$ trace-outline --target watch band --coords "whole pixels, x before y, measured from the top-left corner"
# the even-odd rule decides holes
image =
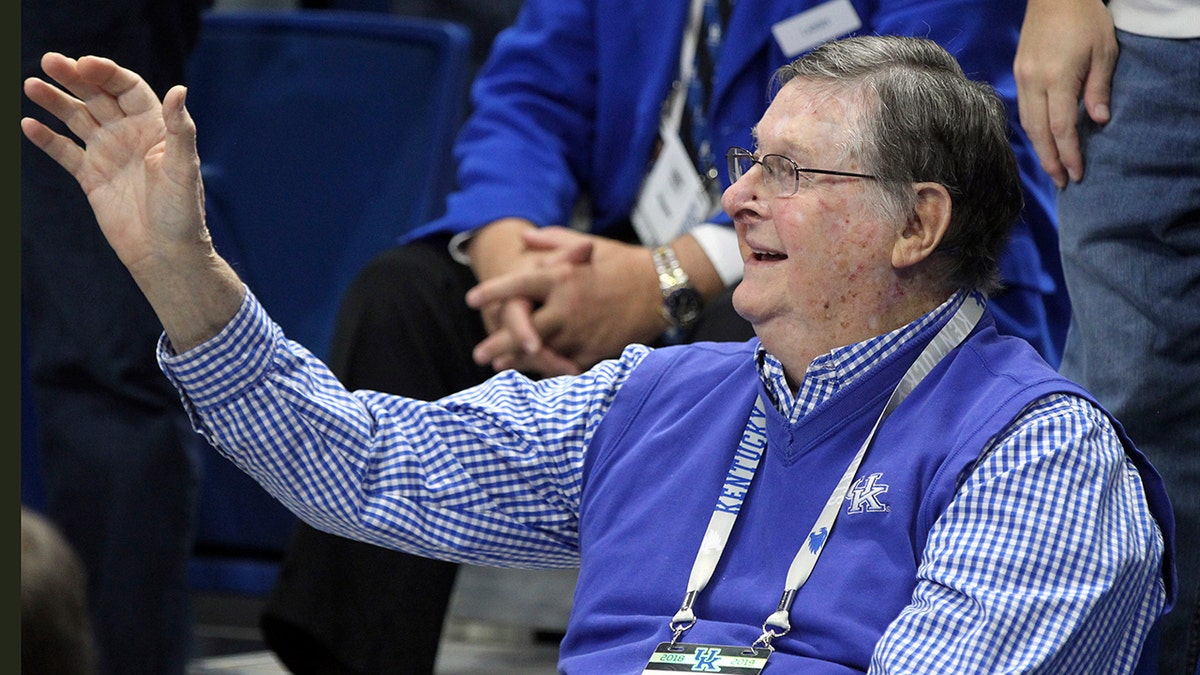
[[[671,324],[663,338],[668,342],[677,342],[695,323],[699,316],[702,302],[699,293],[693,287],[687,274],[682,268],[672,248],[668,245],[653,248],[652,254],[663,300],[659,310],[663,317]]]

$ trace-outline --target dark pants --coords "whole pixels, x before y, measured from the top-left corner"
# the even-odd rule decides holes
[[[301,524],[291,541],[279,582],[261,620],[267,644],[295,673],[432,673],[442,628],[458,565],[417,557],[329,535]],[[348,291],[338,319],[330,366],[349,389],[374,389],[429,401],[482,382],[494,372],[473,362],[470,351],[486,334],[479,314],[462,302],[467,290],[477,282],[470,269],[455,262],[448,256],[446,239],[438,238],[388,250],[371,261]],[[697,340],[746,340],[753,335],[750,325],[735,314],[727,293],[707,308],[691,339]]]
[[[38,430],[38,454],[44,487],[43,508],[81,558],[88,576],[88,596],[101,673],[168,675],[185,671],[191,636],[188,576],[200,468],[199,453],[210,449],[191,428],[177,394],[155,363],[155,345],[162,328],[145,299],[102,235],[82,190],[70,175],[29,142],[21,140],[21,278],[23,354],[27,361]],[[73,57],[89,54],[106,56],[144,76],[160,95],[185,79],[185,61],[195,39],[201,9],[211,3],[206,0],[114,0],[97,4],[66,0],[22,0],[22,76],[40,75],[40,55],[51,49]],[[61,124],[23,98],[21,111],[67,133]]]

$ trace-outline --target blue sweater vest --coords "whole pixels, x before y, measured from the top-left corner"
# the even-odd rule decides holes
[[[669,621],[683,600],[691,567],[755,397],[763,390],[752,360],[756,340],[741,344],[708,343],[656,350],[636,369],[597,431],[586,458],[580,517],[581,568],[570,626],[561,648],[561,667],[568,673],[640,673],[657,643],[670,639]],[[988,441],[1033,400],[1056,391],[1091,397],[1048,367],[1024,342],[999,336],[986,312],[975,332],[939,364],[882,425],[857,477],[873,477],[873,489],[847,501],[810,579],[797,596],[790,615],[792,631],[776,641],[768,670],[812,675],[865,672],[874,646],[887,626],[910,601],[927,534]],[[762,622],[775,609],[783,590],[787,569],[849,461],[870,430],[899,379],[939,327],[935,325],[792,426],[767,403],[768,446],[716,571],[694,606],[698,621],[682,640],[748,646],[760,636]],[[1143,466],[1143,480],[1169,544],[1170,514],[1158,477],[1126,438],[1127,451]]]

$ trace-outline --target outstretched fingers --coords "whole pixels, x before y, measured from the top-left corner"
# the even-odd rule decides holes
[[[84,156],[84,150],[75,142],[56,133],[40,121],[30,118],[22,118],[21,123],[22,132],[29,140],[74,176],[82,164]]]
[[[28,78],[24,83],[23,91],[30,100],[64,123],[76,137],[86,140],[100,127],[81,101],[58,88],[38,78]]]
[[[44,106],[57,117],[67,124],[75,134],[85,139],[87,133],[107,121],[119,118],[121,114],[120,107],[110,95],[85,78],[80,68],[81,62],[90,57],[77,60],[55,52],[47,52],[41,59],[42,70],[51,79],[67,91],[61,93],[64,100],[70,104],[71,119],[63,115],[68,112],[63,101],[59,101],[59,107],[54,109]],[[109,61],[112,67],[116,66]]]
[[[159,104],[152,89],[134,73],[105,58],[86,56],[77,60],[55,52],[49,52],[43,56],[41,63],[46,76],[61,86],[56,86],[39,78],[27,78],[23,87],[26,96],[60,121],[80,140],[86,145],[104,125],[122,121],[127,117],[158,110]],[[74,140],[62,136],[37,120],[27,119],[20,123],[27,138],[76,176],[86,155]]]
[[[98,120],[102,122],[127,116],[135,116],[150,112],[156,112],[160,106],[157,95],[147,83],[136,73],[119,65],[107,58],[92,56],[80,57],[78,64],[78,71],[84,83],[94,88],[95,94],[90,97],[81,95],[86,89],[76,94],[86,101]]]
[[[86,139],[86,134],[98,126],[157,110],[159,106],[157,96],[146,82],[134,72],[124,68],[107,58],[90,56],[73,59],[55,52],[49,52],[43,56],[41,63],[44,73],[73,96],[60,91],[60,97],[45,102],[55,104],[52,109],[40,100],[36,101],[67,124],[75,134]]]

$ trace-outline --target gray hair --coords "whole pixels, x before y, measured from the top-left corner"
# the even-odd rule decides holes
[[[1024,206],[1017,163],[1008,139],[1009,133],[1004,105],[989,84],[968,79],[955,59],[937,43],[923,38],[892,36],[859,36],[828,42],[775,72],[777,88],[794,79],[826,85],[864,102],[858,126],[862,134],[852,149],[878,178],[881,197],[905,219],[915,206],[916,196],[910,186],[912,182],[935,182],[945,186],[953,198],[950,225],[934,257],[942,278],[951,286],[993,293],[1000,287],[999,259],[1011,228]]]

